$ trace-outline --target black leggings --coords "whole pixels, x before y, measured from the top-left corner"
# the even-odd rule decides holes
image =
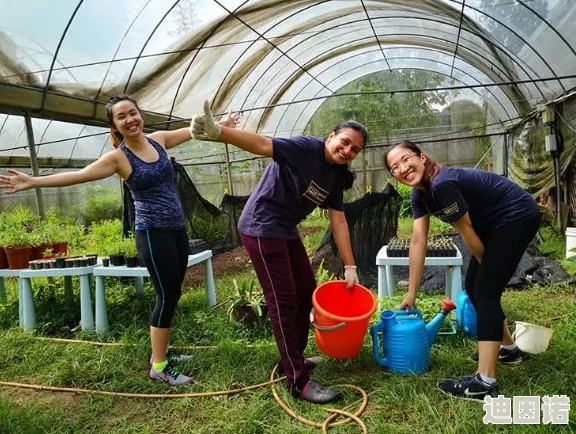
[[[481,264],[472,255],[467,271],[465,281],[465,288],[477,313],[477,331],[478,341],[502,341],[503,335],[503,324],[505,317],[501,305],[501,298],[506,285],[514,274],[517,267],[527,246],[536,234],[540,224],[540,216],[536,214],[534,218],[522,223],[506,224],[493,229],[486,238],[481,237],[484,244],[484,252]]]
[[[187,234],[185,229],[173,230],[162,230],[150,229],[148,230],[137,230],[135,237],[139,257],[144,263],[148,270],[156,291],[156,303],[150,321],[151,326],[159,328],[170,328],[174,312],[181,295],[181,286],[186,272],[189,248]]]

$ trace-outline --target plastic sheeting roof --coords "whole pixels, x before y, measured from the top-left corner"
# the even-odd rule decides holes
[[[502,125],[531,111],[539,103],[548,101],[576,87],[576,2],[569,0],[457,0],[317,1],[167,0],[59,0],[55,3],[33,0],[0,1],[0,114],[0,157],[26,140],[23,119],[14,115],[26,114],[56,121],[34,121],[34,132],[37,143],[75,135],[73,128],[59,121],[74,121],[89,125],[105,125],[104,104],[111,95],[127,92],[139,100],[142,109],[149,113],[148,121],[186,119],[200,111],[204,99],[212,100],[214,112],[223,113],[230,108],[244,111],[244,128],[284,136],[301,133],[318,107],[347,83],[373,72],[406,69],[425,69],[445,75],[445,87],[470,88],[482,98]],[[44,156],[67,158],[98,158],[108,138],[99,128],[76,126],[78,137],[65,146],[43,146]],[[63,155],[54,155],[61,148]]]

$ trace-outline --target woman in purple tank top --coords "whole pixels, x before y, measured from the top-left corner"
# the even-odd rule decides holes
[[[172,317],[181,293],[181,286],[186,269],[188,254],[188,241],[184,223],[182,209],[173,180],[173,168],[166,154],[167,150],[190,140],[191,136],[189,127],[170,131],[157,131],[145,136],[143,115],[136,101],[125,95],[119,95],[111,98],[106,107],[114,149],[79,171],[62,173],[46,176],[36,177],[8,168],[9,175],[0,175],[0,187],[8,193],[43,187],[60,187],[98,180],[117,174],[127,183],[135,199],[136,241],[139,256],[148,269],[157,294],[155,307],[150,324],[150,331],[152,352],[150,378],[163,381],[171,385],[183,385],[192,382],[191,377],[181,374],[173,364],[178,361],[187,358],[167,350],[169,341]],[[235,128],[237,115],[231,115],[222,124]]]

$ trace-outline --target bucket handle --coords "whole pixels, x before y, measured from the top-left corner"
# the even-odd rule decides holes
[[[347,323],[343,321],[343,322],[329,326],[325,326],[321,325],[315,323],[314,318],[314,309],[312,309],[310,313],[310,324],[316,329],[322,331],[334,331],[342,328],[346,326],[348,324]]]

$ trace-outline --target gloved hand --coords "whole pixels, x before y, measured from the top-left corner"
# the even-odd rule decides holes
[[[349,289],[353,287],[355,283],[359,283],[356,270],[358,268],[354,265],[347,265],[345,266],[344,267],[344,277],[347,283],[345,288]]]
[[[190,126],[191,137],[196,140],[208,140],[217,141],[221,134],[221,127],[215,122],[210,109],[209,103],[206,99],[204,103],[204,115],[197,115],[192,118]]]

